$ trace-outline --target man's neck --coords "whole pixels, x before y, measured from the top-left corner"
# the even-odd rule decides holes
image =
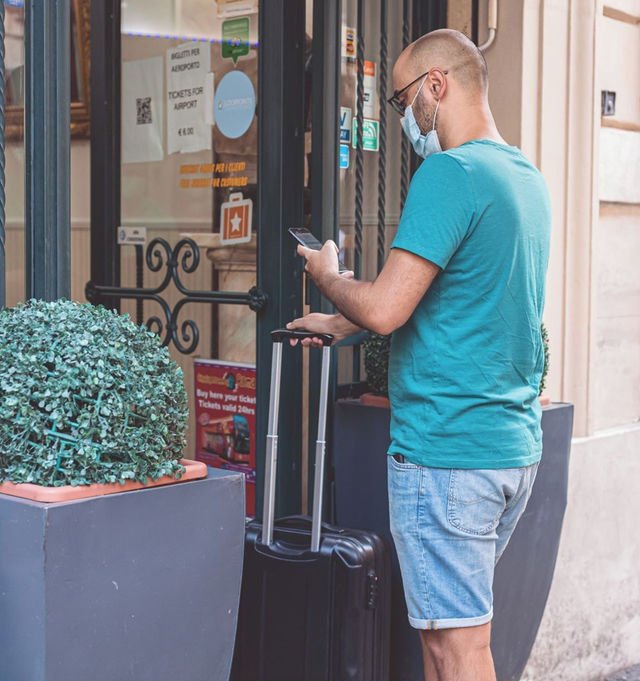
[[[500,135],[488,105],[470,107],[463,111],[450,126],[452,130],[444,130],[439,134],[442,150],[457,147],[467,142],[481,139],[490,140],[500,144],[508,144]]]

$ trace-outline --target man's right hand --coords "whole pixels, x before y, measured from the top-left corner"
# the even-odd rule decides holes
[[[361,329],[338,313],[332,315],[320,313],[311,313],[303,317],[294,320],[286,325],[286,328],[290,330],[300,330],[332,335],[336,343],[348,336],[361,330]],[[303,346],[323,347],[320,339],[313,338],[301,340]],[[296,345],[298,341],[297,339],[291,339],[291,345]]]

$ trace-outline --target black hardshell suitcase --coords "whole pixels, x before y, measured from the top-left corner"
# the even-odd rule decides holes
[[[280,330],[272,332],[273,352],[263,514],[264,524],[254,521],[247,525],[241,598],[232,681],[389,681],[390,551],[384,540],[370,532],[340,528],[321,523],[326,419],[331,336],[324,336],[318,435],[316,447],[313,517],[295,516],[274,521],[280,374],[283,344],[286,339],[309,337],[316,334]]]

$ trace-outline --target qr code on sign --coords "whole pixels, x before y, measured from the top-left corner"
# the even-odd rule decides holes
[[[137,116],[137,125],[148,124],[152,123],[151,100],[149,96],[144,98],[136,98]]]

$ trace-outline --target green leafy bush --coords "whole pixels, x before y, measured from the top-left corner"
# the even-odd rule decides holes
[[[391,336],[383,336],[370,332],[363,344],[365,368],[368,385],[375,393],[388,396],[388,367]],[[539,395],[544,391],[550,363],[549,340],[546,327],[542,323],[541,331],[544,353],[544,363],[539,390]]]
[[[182,371],[160,344],[157,335],[111,310],[64,300],[49,302],[33,301],[0,311],[0,481],[27,482],[48,486],[74,485],[156,480],[164,475],[180,476],[185,470],[178,460],[185,444],[187,406]]]
[[[541,326],[541,333],[544,355],[544,361],[542,374],[538,394],[541,395],[546,386],[546,379],[548,374],[550,363],[549,341],[548,332],[544,323]]]
[[[388,396],[388,370],[391,335],[385,336],[370,332],[363,343],[364,359],[365,370],[367,378],[367,383],[372,391],[379,395]]]

